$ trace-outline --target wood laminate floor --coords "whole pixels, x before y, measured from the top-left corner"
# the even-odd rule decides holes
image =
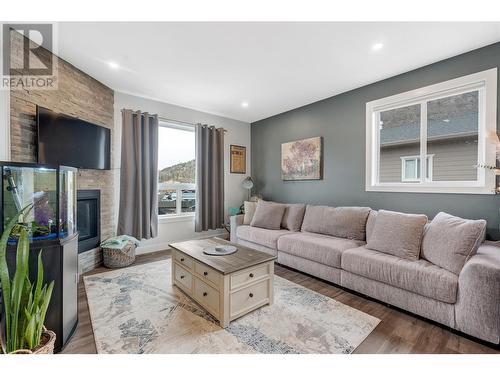
[[[457,334],[450,330],[432,323],[379,302],[368,299],[312,277],[287,268],[276,265],[275,274],[315,291],[335,299],[340,302],[365,312],[380,319],[380,324],[353,353],[444,353],[459,353],[500,354],[498,347],[492,347]],[[78,292],[79,325],[73,337],[62,353],[81,354],[94,354],[96,350],[87,301],[83,281],[80,281]],[[137,257],[136,265],[170,258],[170,250],[142,255]],[[86,275],[108,271],[103,266],[86,274]]]

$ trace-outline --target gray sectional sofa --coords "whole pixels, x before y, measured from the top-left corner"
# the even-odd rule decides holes
[[[486,222],[461,219],[442,213],[430,223],[424,215],[410,215],[385,211],[376,211],[363,207],[340,207],[285,205],[266,202],[267,205],[281,205],[281,222],[276,223],[279,212],[258,208],[253,218],[247,218],[243,215],[231,216],[231,241],[277,256],[278,263],[298,270],[398,307],[488,342],[498,344],[500,339],[500,243],[483,240]],[[467,252],[460,254],[459,248],[465,246]],[[270,226],[270,222],[272,216],[275,223]]]

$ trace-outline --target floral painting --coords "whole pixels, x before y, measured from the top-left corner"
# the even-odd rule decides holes
[[[321,159],[322,155],[321,148],[321,137],[315,137],[282,144],[281,166],[282,170],[282,180],[317,180],[321,179]]]

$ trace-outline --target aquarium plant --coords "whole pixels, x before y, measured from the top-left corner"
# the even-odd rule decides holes
[[[29,275],[29,239],[27,227],[18,223],[20,215],[26,214],[32,209],[31,205],[21,210],[5,227],[0,240],[0,278],[5,314],[5,324],[4,341],[1,348],[4,353],[10,353],[22,349],[32,349],[40,345],[43,331],[45,318],[54,286],[53,280],[49,285],[43,283],[44,273],[41,251],[38,255],[38,270],[36,282],[32,285]],[[10,277],[6,259],[7,245],[12,230],[19,234],[16,257],[16,270],[12,279]]]

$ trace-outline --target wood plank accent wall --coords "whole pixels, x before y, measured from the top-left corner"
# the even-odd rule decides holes
[[[58,86],[57,90],[35,90],[25,89],[21,90],[11,89],[10,95],[11,157],[12,161],[27,162],[36,162],[37,149],[35,113],[37,105],[106,127],[111,129],[111,142],[113,142],[114,112],[114,91],[69,63],[53,55],[57,61],[58,73],[57,80]],[[79,170],[78,179],[78,189],[99,189],[101,193],[101,234],[102,240],[115,234],[114,193],[114,164],[113,155],[111,155],[111,170],[107,171],[95,170]],[[52,53],[46,50],[47,55]]]

